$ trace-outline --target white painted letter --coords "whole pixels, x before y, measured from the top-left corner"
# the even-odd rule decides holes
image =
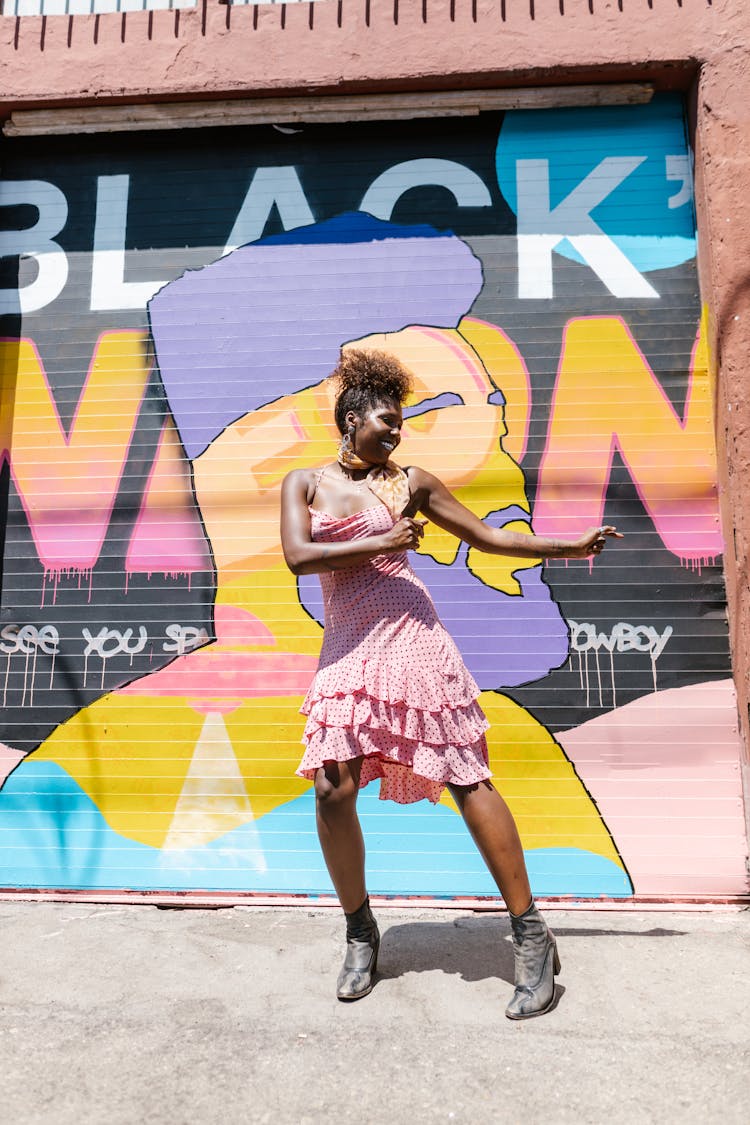
[[[464,165],[455,161],[435,158],[422,158],[399,163],[388,169],[373,181],[361,202],[360,209],[382,220],[389,220],[398,199],[407,191],[415,187],[426,186],[443,186],[451,192],[459,206],[484,207],[493,205],[490,192],[480,177]]]
[[[675,209],[691,201],[693,196],[692,183],[692,170],[690,157],[686,155],[667,155],[665,159],[666,171],[666,177],[668,181],[676,181],[680,183],[679,190],[668,199],[668,209]]]
[[[146,282],[124,282],[125,262],[125,245],[129,188],[129,175],[98,176],[91,286],[91,311],[143,308],[148,301],[167,281],[161,280]]]
[[[0,231],[0,257],[30,256],[36,260],[38,272],[34,281],[21,288],[0,289],[0,314],[14,314],[34,312],[48,305],[63,291],[68,275],[68,264],[66,255],[54,238],[64,228],[68,215],[67,199],[60,189],[47,181],[0,181],[0,206],[31,205],[37,209],[38,217],[35,225],[19,230]]]
[[[257,168],[253,177],[223,252],[224,256],[240,246],[258,239],[262,234],[274,204],[277,208],[284,230],[289,230],[312,224],[315,220],[305,196],[296,169],[292,166]]]
[[[521,299],[553,298],[552,252],[563,239],[567,239],[614,296],[622,298],[659,298],[658,294],[615,243],[592,218],[590,212],[648,158],[647,157],[606,157],[563,199],[552,209],[550,203],[549,163],[547,159],[525,159],[516,161],[519,278],[517,292]]]

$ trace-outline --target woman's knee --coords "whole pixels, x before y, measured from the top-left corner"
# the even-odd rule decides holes
[[[336,811],[355,807],[358,790],[358,785],[348,770],[342,769],[335,763],[327,763],[316,772],[314,787],[317,805],[322,810]]]

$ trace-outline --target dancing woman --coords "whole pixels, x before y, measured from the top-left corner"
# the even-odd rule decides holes
[[[560,541],[489,527],[457,501],[435,476],[416,467],[402,469],[389,460],[401,439],[402,406],[411,389],[411,376],[396,358],[385,352],[347,349],[333,375],[338,386],[334,417],[342,438],[336,462],[317,470],[293,470],[283,484],[281,534],[286,563],[295,575],[319,573],[325,602],[325,629],[319,667],[303,705],[306,749],[298,773],[314,781],[318,833],[326,864],[346,918],[347,954],[336,986],[339,1000],[357,1000],[372,991],[380,938],[366,892],[363,838],[356,808],[358,789],[379,776],[382,798],[407,803],[426,798],[435,803],[447,785],[509,910],[514,943],[515,991],[505,1015],[521,1020],[547,1012],[554,1003],[554,976],[560,969],[555,940],[533,901],[519,835],[509,809],[489,779],[486,718],[477,702],[478,688],[439,618],[425,586],[410,567],[407,552],[419,546],[427,519],[485,553],[524,558],[583,558],[601,553],[608,536],[620,536],[612,526],[592,529],[575,542]]]

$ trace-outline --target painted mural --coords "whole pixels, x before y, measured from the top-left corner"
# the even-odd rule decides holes
[[[336,440],[328,375],[342,347],[372,345],[394,351],[416,375],[402,446],[406,460],[436,472],[477,515],[496,525],[571,537],[598,522],[616,523],[627,538],[595,562],[490,559],[431,527],[414,561],[483,693],[494,775],[518,822],[537,896],[728,895],[746,890],[738,737],[728,654],[709,368],[696,275],[692,175],[681,102],[666,96],[647,106],[492,114],[460,121],[216,130],[185,135],[13,142],[0,186],[0,219],[5,531],[0,660],[2,766],[0,886],[330,894],[331,888],[316,844],[311,787],[295,774],[303,722],[297,711],[316,664],[322,633],[321,593],[315,577],[294,578],[283,565],[278,536],[279,488],[289,469],[330,461]],[[495,893],[449,796],[437,806],[390,807],[368,788],[360,798],[373,894],[482,897]]]

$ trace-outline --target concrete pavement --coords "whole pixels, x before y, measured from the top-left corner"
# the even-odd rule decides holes
[[[750,1119],[750,913],[549,911],[563,961],[560,1002],[551,1015],[514,1024],[502,1016],[511,991],[512,955],[506,916],[447,910],[377,910],[383,933],[379,981],[371,996],[352,1005],[337,1003],[333,989],[343,949],[341,919],[332,909],[239,907],[219,910],[0,902],[4,954],[0,984],[0,1121],[15,1125],[147,1125],[356,1122],[365,1125],[508,1122],[525,1123],[741,1123]]]

